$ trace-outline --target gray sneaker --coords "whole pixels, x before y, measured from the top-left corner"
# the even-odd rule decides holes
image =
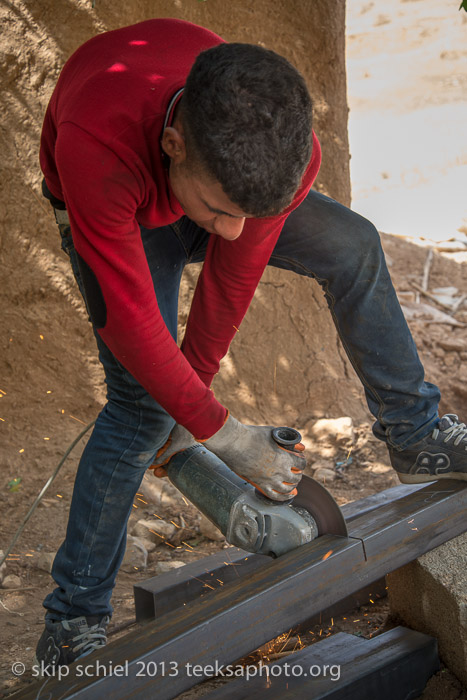
[[[450,479],[467,480],[467,425],[458,422],[458,416],[454,414],[446,414],[440,419],[438,424],[429,435],[402,451],[397,451],[389,447],[390,460],[399,477],[401,482],[410,484],[428,482],[440,479]]]
[[[38,666],[38,670],[41,676],[48,675],[54,675],[54,669],[63,666],[67,666],[79,658],[86,656],[97,649],[104,646],[107,642],[106,629],[110,620],[110,616],[98,617],[83,617],[72,618],[54,622],[46,619],[46,625],[36,649],[34,664]]]

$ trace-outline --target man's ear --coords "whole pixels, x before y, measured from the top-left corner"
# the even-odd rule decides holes
[[[163,150],[170,158],[173,164],[177,165],[183,162],[186,158],[186,149],[184,136],[182,128],[170,127],[166,127],[164,130],[161,141],[161,145]]]

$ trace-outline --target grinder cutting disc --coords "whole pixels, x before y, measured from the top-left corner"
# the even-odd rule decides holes
[[[346,537],[348,534],[346,523],[341,510],[331,494],[322,485],[312,478],[304,475],[297,487],[298,492],[292,503],[292,507],[299,507],[304,509],[309,512],[317,524],[319,536],[326,534],[338,535]]]

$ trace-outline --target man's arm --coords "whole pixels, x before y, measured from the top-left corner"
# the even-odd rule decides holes
[[[61,125],[56,148],[56,159],[70,220],[75,247],[78,254],[88,303],[97,329],[105,343],[123,365],[166,410],[175,420],[200,439],[209,437],[223,425],[227,412],[196,374],[170,334],[160,313],[135,214],[140,198],[143,194],[136,169],[131,171],[107,148],[98,143],[94,138],[73,125]]]

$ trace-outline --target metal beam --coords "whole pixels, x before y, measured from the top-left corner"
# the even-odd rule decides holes
[[[156,618],[201,597],[222,586],[238,578],[249,576],[252,571],[271,562],[269,556],[252,554],[234,546],[223,551],[195,561],[175,570],[137,583],[134,587],[134,592],[136,619],[139,622]],[[397,500],[420,489],[423,485],[400,485],[345,505],[341,509],[348,524],[357,517]],[[358,592],[339,602],[339,609],[343,611],[353,609],[363,602],[362,593]],[[329,617],[338,615],[337,608],[329,608]]]
[[[72,667],[68,678],[35,683],[15,697],[24,700],[46,697],[50,700],[98,700],[105,695],[119,699],[156,697],[160,700],[169,700],[203,679],[190,674],[193,664],[199,664],[209,672],[208,665],[232,663],[269,640],[389,572],[467,530],[467,485],[461,482],[446,481],[431,484],[392,503],[384,505],[352,521],[350,537],[323,536],[257,569],[246,579],[231,583],[205,597],[148,624]],[[86,663],[97,672],[96,663],[101,665],[98,678],[80,676]],[[122,665],[121,675],[109,675],[116,665]]]
[[[421,695],[430,677],[440,669],[436,639],[425,634],[402,627],[397,627],[368,640],[344,633],[338,633],[299,651],[279,661],[252,670],[249,678],[238,678],[203,696],[204,700],[249,700],[253,697],[258,700],[302,700],[307,697],[316,700],[375,700],[403,700]]]

